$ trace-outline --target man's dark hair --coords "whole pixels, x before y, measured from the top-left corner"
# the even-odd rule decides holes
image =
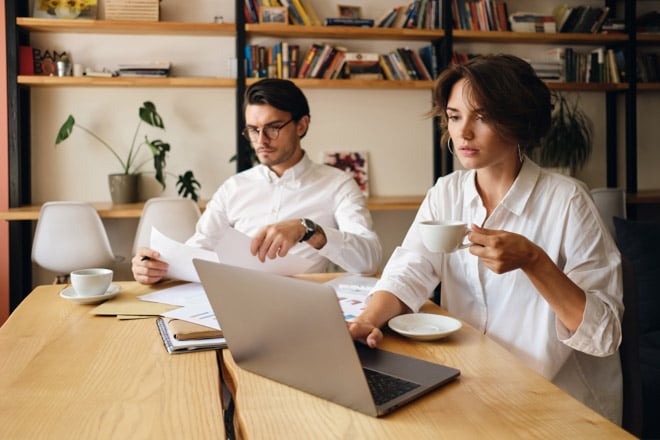
[[[310,112],[308,102],[302,91],[293,82],[283,79],[263,79],[249,86],[246,91],[243,107],[243,112],[248,105],[254,105],[267,104],[280,110],[290,113],[292,117],[295,121],[299,121],[303,116],[309,116]]]

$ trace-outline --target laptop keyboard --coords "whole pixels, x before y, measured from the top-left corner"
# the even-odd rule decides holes
[[[372,370],[364,368],[363,371],[365,372],[366,378],[376,405],[380,405],[400,396],[405,393],[420,386],[419,384],[414,383]]]

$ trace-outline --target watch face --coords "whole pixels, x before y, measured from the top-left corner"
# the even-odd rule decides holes
[[[313,221],[310,220],[305,218],[306,219],[303,219],[304,226],[306,227],[309,232],[309,230],[313,230],[315,229],[315,225]]]

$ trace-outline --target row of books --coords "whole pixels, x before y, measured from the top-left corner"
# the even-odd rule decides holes
[[[571,7],[564,4],[555,9],[554,14],[557,24],[557,31],[563,33],[596,33],[600,32],[601,28],[609,13],[610,7],[594,7],[586,5]]]
[[[437,63],[432,44],[416,51],[408,48],[398,48],[386,54],[362,52],[349,52],[346,47],[325,43],[314,42],[303,56],[298,45],[282,41],[271,47],[254,44],[246,46],[246,76],[251,77],[341,79],[379,79],[402,80],[432,80],[437,74]]]
[[[565,48],[554,48],[537,55],[534,59],[528,60],[538,76],[545,81],[552,82],[583,83],[619,83],[625,81],[625,58],[622,50],[608,49],[602,47],[591,50],[576,50],[569,47]],[[452,53],[452,63],[463,63],[477,55],[461,53]]]
[[[638,52],[637,55],[638,80],[642,82],[660,82],[660,74],[659,55],[656,53],[652,53]]]
[[[388,28],[405,28],[428,29],[438,29],[442,28],[442,5],[440,0],[416,0],[405,5],[401,5],[390,8],[379,18],[375,22],[375,27]]]
[[[469,30],[492,31],[505,31],[510,30],[509,24],[507,20],[507,7],[506,2],[493,0],[451,0],[452,17],[454,29]]]
[[[261,7],[283,7],[287,9],[289,23],[295,25],[320,26],[322,23],[309,0],[246,0],[244,3],[244,11],[246,23],[257,23],[262,22]]]

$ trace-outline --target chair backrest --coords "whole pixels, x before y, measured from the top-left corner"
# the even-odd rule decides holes
[[[608,229],[614,238],[615,233],[613,217],[626,218],[626,208],[625,191],[621,188],[593,188],[591,192],[592,197]]]
[[[643,401],[639,345],[640,336],[639,327],[638,300],[636,277],[633,264],[626,256],[622,255],[623,295],[623,301],[625,309],[622,321],[622,342],[619,350],[620,354],[623,380],[623,412],[622,427],[637,437],[641,437],[643,425]]]
[[[149,247],[151,231],[153,226],[166,236],[180,242],[183,242],[193,235],[195,231],[196,224],[201,214],[199,207],[196,202],[190,199],[179,197],[155,197],[146,201],[138,225],[133,246],[133,255],[141,247]]]
[[[51,201],[44,204],[41,209],[34,236],[32,251],[32,260],[37,264],[45,269],[61,274],[67,274],[74,270],[84,268],[99,267],[112,268],[116,260],[112,250],[106,230],[97,211],[91,204],[83,202],[61,201]]]

